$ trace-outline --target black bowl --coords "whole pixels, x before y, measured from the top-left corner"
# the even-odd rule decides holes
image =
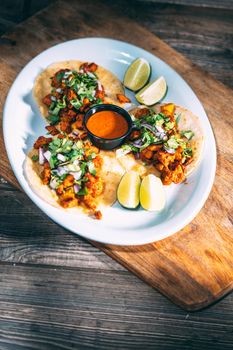
[[[119,147],[129,135],[132,129],[132,120],[128,112],[122,108],[116,105],[110,104],[100,104],[94,106],[88,110],[84,117],[84,125],[87,132],[88,136],[93,144],[99,148],[105,150],[110,150]],[[119,137],[111,139],[102,138],[95,135],[87,128],[87,122],[90,117],[94,114],[101,111],[107,111],[105,110],[117,112],[118,113],[124,117],[128,124],[128,131],[123,135]]]

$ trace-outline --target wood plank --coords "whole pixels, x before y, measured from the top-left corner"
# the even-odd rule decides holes
[[[193,88],[203,103],[214,128],[218,146],[218,166],[215,185],[211,195],[204,208],[194,221],[184,229],[170,238],[157,243],[141,247],[120,248],[95,244],[101,249],[184,308],[191,310],[203,307],[213,302],[231,290],[233,286],[233,269],[232,250],[233,246],[232,231],[232,220],[230,210],[232,206],[231,190],[233,165],[231,161],[232,147],[231,139],[232,133],[232,124],[228,122],[232,117],[231,107],[232,91],[211,77],[145,29],[100,2],[70,1],[69,5],[59,2],[45,11],[30,19],[24,24],[18,26],[16,31],[5,37],[11,42],[15,42],[15,45],[6,45],[5,50],[1,53],[0,62],[1,70],[5,72],[0,90],[3,97],[14,76],[31,57],[42,50],[58,42],[76,37],[93,36],[109,36],[137,44],[160,57],[180,73]],[[7,161],[4,156],[1,174],[6,176],[12,183],[17,184],[10,174],[10,169]],[[58,29],[56,17],[72,25],[64,31],[62,27]],[[56,16],[50,16],[51,10]],[[107,22],[106,18],[112,19]],[[224,113],[224,118],[220,117]]]
[[[70,232],[57,225],[39,210],[23,192],[17,190],[13,190],[11,186],[0,186],[0,262],[23,263],[27,263],[33,265],[48,265],[56,267],[60,266],[65,267],[73,267],[109,270],[107,271],[125,270],[121,265],[117,264],[110,258],[91,245],[85,240]]]
[[[207,7],[219,9],[219,8],[228,9],[233,9],[233,4],[232,0],[191,0],[193,1],[187,0],[142,0],[141,2],[157,3],[162,4],[167,4],[184,5],[189,6],[202,7],[206,8]]]
[[[222,349],[231,349],[232,343],[233,312],[230,306],[231,298],[225,298],[220,309],[218,304],[205,312],[206,320],[202,318],[203,312],[189,314],[173,305],[169,305],[169,301],[161,297],[155,298],[153,290],[135,277],[128,278],[128,272],[101,272],[97,270],[77,269],[53,269],[45,267],[33,267],[22,265],[11,266],[9,264],[0,266],[1,279],[0,284],[1,295],[0,336],[0,348],[4,349],[90,349],[94,348],[103,349],[153,349],[157,348],[167,350],[174,349],[174,341],[179,350],[194,348],[217,350]],[[206,337],[211,326],[212,333],[211,339]],[[221,323],[221,318],[224,311],[224,324]],[[95,276],[98,271],[98,282]]]
[[[116,10],[124,7],[124,13],[131,18],[137,21],[140,25],[144,26],[179,52],[183,54],[193,62],[212,74],[217,79],[233,88],[233,60],[231,47],[233,42],[233,10],[229,8],[225,9],[206,8],[194,7],[195,2],[188,2],[190,6],[179,6],[170,4],[165,4],[150,2],[137,1],[131,1],[128,6],[124,5],[124,0],[118,1],[114,5]],[[112,6],[110,0],[105,1],[108,5]]]

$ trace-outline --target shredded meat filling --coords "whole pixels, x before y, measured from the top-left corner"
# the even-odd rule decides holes
[[[48,144],[52,141],[52,138],[47,138],[43,136],[42,136],[38,137],[38,138],[34,144],[34,148],[36,149],[40,149],[39,148],[44,146]]]

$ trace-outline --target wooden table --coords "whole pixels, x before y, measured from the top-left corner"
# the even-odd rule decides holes
[[[87,349],[91,348],[106,349],[231,349],[233,342],[233,294],[228,296],[216,304],[205,310],[193,313],[183,311],[104,254],[82,239],[66,231],[49,220],[24,194],[1,179],[0,190],[0,349]],[[129,17],[133,18],[210,72],[222,81],[232,87],[232,59],[231,52],[233,1],[192,1],[196,6],[189,6],[187,1],[176,1],[185,5],[177,5],[165,3],[134,1],[123,2],[118,0],[113,3],[117,9],[122,7]],[[104,0],[111,6],[111,1]],[[2,43],[0,49],[5,49]]]

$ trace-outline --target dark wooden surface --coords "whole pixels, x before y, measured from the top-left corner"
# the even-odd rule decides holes
[[[108,349],[112,348],[151,349],[197,349],[231,349],[233,340],[233,296],[230,295],[217,304],[203,311],[189,314],[180,309],[125,270],[119,265],[83,240],[65,231],[53,223],[38,210],[24,194],[13,188],[2,180],[0,198],[0,349],[82,349],[89,348]],[[198,7],[199,18],[193,15],[193,7],[156,4],[158,10],[150,4],[130,2],[123,9],[130,16],[170,43],[171,35],[175,41],[176,49],[182,51],[189,39],[188,54],[192,54],[194,44],[198,37],[198,23],[205,23],[206,29],[210,28],[210,23],[218,22],[218,30],[211,32],[217,43],[221,41],[222,49],[217,62],[212,63],[204,40],[199,49],[204,51],[198,54],[200,64],[205,65],[214,76],[218,71],[221,79],[225,76],[229,85],[233,83],[230,68],[230,61],[224,51],[231,48],[230,43],[232,29],[230,22],[232,13],[223,9],[216,12],[210,8],[203,10]],[[184,40],[183,32],[179,25],[182,18],[181,13],[194,17],[193,22],[189,20],[188,39]],[[114,6],[122,6],[123,2],[116,1]],[[226,37],[221,37],[220,33],[225,33]],[[229,64],[222,64],[225,59]],[[191,33],[195,33],[193,39]]]

